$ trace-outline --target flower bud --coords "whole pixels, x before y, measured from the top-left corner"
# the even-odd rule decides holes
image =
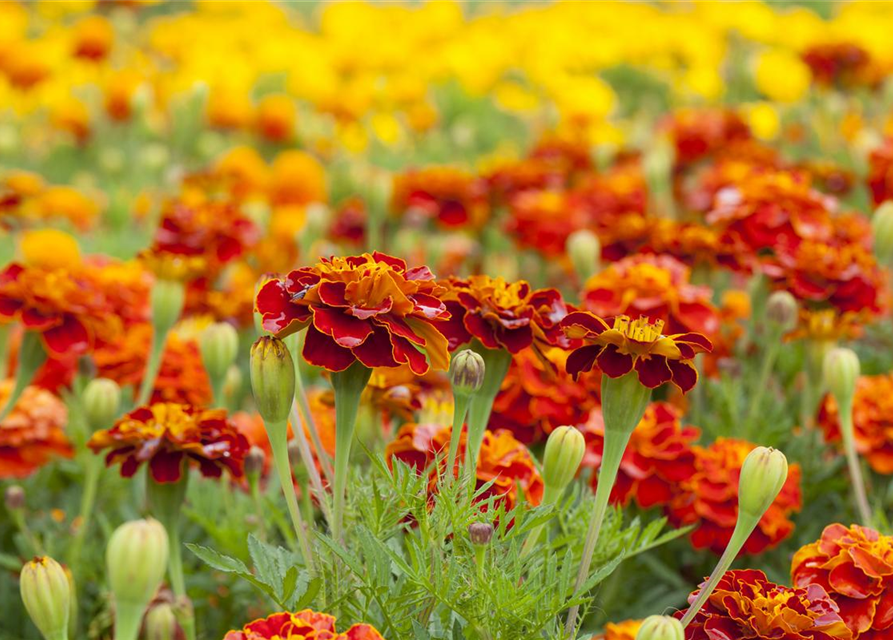
[[[185,289],[183,284],[179,281],[163,279],[157,279],[152,289],[151,294],[152,323],[157,336],[165,334],[172,328],[177,321],[183,308],[185,297]]]
[[[4,496],[6,509],[11,512],[23,509],[25,505],[25,491],[20,485],[11,485],[6,488]]]
[[[258,411],[265,422],[280,423],[287,421],[293,400],[295,388],[295,373],[291,356],[285,344],[280,339],[270,336],[261,336],[252,347],[250,357],[250,379],[253,394]]]
[[[153,519],[129,521],[116,529],[111,536],[106,551],[106,560],[111,590],[116,603],[143,608],[151,601],[162,581],[167,568],[169,548],[167,532],[161,523]]]
[[[786,333],[795,328],[798,317],[798,305],[793,295],[786,291],[781,290],[773,293],[768,297],[766,304],[766,320],[772,328],[781,333]]]
[[[144,633],[142,637],[146,640],[175,640],[177,637],[178,627],[174,609],[169,602],[161,602],[154,606],[146,613],[144,623]]]
[[[20,592],[25,608],[32,620],[46,640],[63,640],[67,637],[72,595],[70,581],[61,565],[50,557],[44,556],[35,558],[23,567],[20,577]]]
[[[293,467],[301,464],[302,460],[300,446],[296,438],[288,441],[287,447],[289,462]]]
[[[104,378],[98,378],[90,381],[84,389],[83,398],[84,411],[89,424],[94,430],[108,428],[113,424],[118,415],[120,406],[121,390],[118,384],[112,380]]]
[[[211,325],[203,332],[200,342],[200,347],[203,363],[209,377],[213,381],[223,380],[227,374],[229,368],[235,360],[238,349],[238,335],[236,329],[228,323],[216,323]]]
[[[566,251],[580,282],[584,283],[593,275],[599,271],[600,266],[601,244],[596,234],[589,229],[580,229],[569,235],[566,244]]]
[[[223,386],[223,397],[232,399],[240,393],[243,382],[243,376],[242,371],[238,366],[234,365],[228,369]]]
[[[468,526],[468,532],[469,538],[472,544],[478,546],[485,546],[489,544],[492,538],[494,531],[494,527],[488,523],[474,523]]]
[[[788,464],[785,455],[780,451],[772,448],[762,447],[757,447],[744,459],[739,478],[739,513],[759,520],[776,498],[787,480],[788,472]]]
[[[249,479],[255,478],[259,476],[263,470],[266,458],[264,450],[254,444],[246,455],[244,462],[244,470]]]
[[[875,212],[871,222],[873,234],[874,252],[879,262],[889,264],[893,261],[893,201],[888,200],[881,204]]]
[[[546,444],[543,461],[543,479],[546,486],[558,491],[563,491],[575,476],[585,452],[585,441],[581,432],[573,426],[562,426],[557,428],[550,434]]]
[[[839,403],[851,400],[855,391],[856,383],[860,375],[860,363],[857,355],[850,348],[833,348],[825,354],[823,368],[825,385]]]
[[[645,619],[640,627],[635,640],[684,640],[685,635],[683,626],[679,620],[670,616],[652,615]]]
[[[469,349],[465,349],[452,356],[450,371],[450,377],[454,394],[468,397],[477,392],[483,384],[485,373],[485,364],[481,355]]]

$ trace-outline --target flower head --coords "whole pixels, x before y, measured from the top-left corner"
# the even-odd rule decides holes
[[[642,620],[627,620],[615,623],[610,622],[605,625],[604,633],[598,636],[594,636],[594,640],[636,640],[636,636],[642,624]]]
[[[720,638],[746,638],[756,640],[850,640],[852,636],[842,619],[837,605],[820,586],[814,585],[804,588],[790,588],[769,582],[764,573],[757,570],[727,571],[720,580],[716,588],[686,630],[686,640],[714,640]],[[688,599],[693,603],[699,591],[695,591]]]
[[[106,458],[107,465],[121,462],[121,476],[132,477],[143,463],[148,463],[150,476],[158,483],[176,482],[182,477],[184,460],[191,460],[197,464],[202,474],[208,477],[220,477],[224,469],[236,478],[241,477],[244,457],[249,448],[248,442],[222,410],[203,410],[191,406],[171,403],[157,403],[135,409],[118,420],[112,428],[96,432],[90,439],[87,445],[95,452],[110,448]]]
[[[0,424],[0,478],[17,478],[26,477],[55,457],[70,457],[73,451],[64,431],[67,421],[67,411],[64,403],[50,392],[33,386],[28,386],[10,413]],[[6,404],[15,383],[11,380],[0,381],[0,407]]]
[[[357,360],[368,367],[395,367],[406,362],[416,374],[425,374],[430,368],[444,370],[448,367],[447,341],[436,326],[450,315],[441,297],[443,289],[425,266],[408,270],[403,260],[376,252],[359,256],[326,259],[314,266],[292,271],[288,276],[271,280],[264,284],[257,296],[257,309],[262,315],[264,328],[281,337],[307,327],[303,355],[308,362],[331,371],[342,371]]]
[[[820,539],[803,547],[794,554],[791,571],[793,583],[796,588],[823,588],[839,608],[840,614],[855,639],[880,640],[888,636],[893,628],[893,537],[882,535],[870,528],[854,525],[848,528],[841,524],[832,524],[825,528]]]
[[[489,215],[486,185],[484,181],[460,169],[449,167],[431,167],[423,169],[410,171],[397,176],[394,182],[391,206],[393,211],[402,216],[407,215],[435,220],[439,224],[446,227],[459,227],[470,226],[476,229],[483,224]]]
[[[619,378],[635,369],[639,380],[646,387],[655,388],[671,380],[684,394],[694,387],[699,374],[691,361],[697,353],[711,351],[712,343],[699,333],[686,333],[667,336],[662,335],[663,321],[651,323],[644,317],[634,320],[622,315],[614,317],[610,324],[601,318],[589,312],[572,312],[562,320],[561,325],[568,338],[582,340],[584,345],[574,350],[567,360],[567,371],[576,378],[582,372],[589,371],[596,363],[602,372],[612,378]]]
[[[355,624],[345,632],[335,633],[335,617],[307,609],[296,613],[277,613],[247,624],[240,630],[234,630],[227,633],[223,640],[380,640],[384,640],[378,631],[369,624]]]

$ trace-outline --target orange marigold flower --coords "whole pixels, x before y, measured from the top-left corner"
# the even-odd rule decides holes
[[[28,386],[8,416],[0,424],[0,479],[26,477],[55,457],[72,457],[73,450],[64,432],[67,421],[67,411],[64,403],[50,392],[33,386]],[[14,380],[2,380],[0,384],[0,406],[5,406],[14,385]]]
[[[211,127],[226,130],[248,129],[254,116],[254,108],[249,92],[245,90],[217,85],[209,91],[205,110],[208,123]]]
[[[790,588],[769,582],[762,570],[726,571],[705,604],[686,629],[686,640],[748,639],[753,640],[851,640],[853,636],[842,620],[838,607],[825,590],[816,584],[803,588]],[[697,598],[698,590],[688,597],[691,604]],[[680,610],[675,616],[680,619],[684,612]]]
[[[327,198],[325,170],[318,160],[306,152],[295,150],[286,150],[277,155],[270,168],[269,193],[269,200],[274,205],[305,205],[313,203],[325,203]]]
[[[269,280],[257,294],[257,311],[262,314],[264,328],[280,337],[307,327],[303,356],[310,363],[332,371],[342,371],[358,360],[367,367],[393,367],[407,363],[417,375],[426,373],[430,368],[445,370],[448,366],[447,342],[436,326],[450,315],[440,297],[443,290],[427,267],[408,268],[403,260],[376,252],[358,256],[326,258],[313,267],[307,267],[293,271],[286,277]]]
[[[893,199],[893,138],[886,138],[882,145],[872,151],[869,156],[869,173],[867,182],[875,206],[879,205],[886,200]]]
[[[563,257],[568,237],[575,231],[587,227],[588,219],[583,208],[568,206],[567,192],[558,190],[529,190],[516,194],[510,202],[508,230],[515,238],[521,247],[534,250],[553,257]]]
[[[106,456],[106,465],[121,463],[121,476],[132,477],[143,463],[148,463],[149,472],[153,480],[159,483],[178,482],[184,472],[184,461],[192,460],[205,477],[220,477],[225,469],[235,478],[242,477],[244,457],[249,448],[248,441],[227,417],[226,411],[205,409],[174,403],[157,403],[135,409],[118,420],[113,427],[96,432],[86,444],[95,452],[112,449]]]
[[[255,125],[258,132],[261,136],[272,142],[286,142],[294,136],[296,117],[296,110],[294,102],[289,96],[278,94],[272,94],[263,97],[259,102],[255,114]]]
[[[696,427],[682,426],[678,409],[666,403],[660,402],[649,405],[643,417],[633,432],[622,459],[616,482],[611,494],[611,502],[626,505],[634,498],[639,506],[643,508],[669,504],[677,493],[680,484],[691,479],[695,472],[695,455],[692,445],[699,437],[700,433]],[[584,428],[587,450],[582,464],[596,469],[601,467],[604,444],[604,426],[601,410],[594,410],[589,421]],[[597,485],[597,473],[592,473],[593,490]]]
[[[885,640],[893,631],[893,537],[879,534],[875,529],[854,525],[848,528],[841,524],[832,524],[825,528],[819,540],[804,546],[795,553],[792,563],[792,580],[795,587],[803,588],[820,587],[827,591],[839,608],[841,617],[852,632],[854,640]]]
[[[114,44],[114,32],[112,26],[105,17],[98,15],[93,15],[81,19],[73,28],[73,37],[74,41],[73,52],[75,57],[83,58],[96,61],[106,58]]]
[[[690,281],[690,269],[671,256],[645,254],[630,256],[611,264],[601,272],[591,277],[584,287],[582,307],[600,316],[626,315],[631,317],[646,316],[652,321],[662,320],[669,333],[697,332],[709,336],[715,336],[719,328],[719,314],[711,300],[712,293],[709,287],[693,285]]]
[[[567,371],[576,378],[583,372],[590,371],[596,363],[605,375],[616,379],[634,370],[642,384],[650,388],[655,388],[670,381],[686,394],[698,381],[698,373],[692,361],[696,354],[712,351],[712,343],[699,333],[686,333],[667,336],[662,334],[663,320],[650,323],[643,317],[631,321],[629,317],[623,315],[614,317],[610,324],[595,314],[580,311],[568,314],[561,322],[561,326],[569,339],[582,340],[583,346],[576,348],[567,360]]]
[[[336,619],[332,616],[306,609],[296,613],[277,613],[247,624],[240,630],[233,630],[227,633],[223,640],[384,640],[380,633],[369,624],[355,624],[344,633],[336,633],[335,625]]]
[[[682,223],[666,218],[650,220],[650,231],[647,244],[649,249],[656,253],[669,255],[688,265],[697,265],[702,264],[711,265],[715,263],[719,245],[717,232],[709,226],[693,223]]]
[[[507,429],[520,441],[526,444],[539,442],[556,428],[563,425],[580,425],[586,422],[592,409],[598,405],[600,374],[596,371],[585,375],[576,381],[564,370],[568,352],[560,348],[550,348],[539,354],[527,348],[515,355],[494,405],[489,424],[490,429]]]
[[[887,475],[893,474],[893,374],[860,377],[857,383],[853,403],[853,424],[856,449],[876,472]],[[833,396],[828,394],[819,411],[818,422],[828,442],[839,442],[841,438],[838,409],[838,405]]]
[[[142,75],[132,69],[123,69],[110,75],[105,85],[104,109],[111,119],[119,122],[129,120],[133,112],[134,106],[134,98],[139,87],[145,80]]]
[[[517,504],[520,489],[529,504],[538,505],[542,499],[544,488],[543,481],[528,450],[506,430],[484,432],[476,475],[477,489],[492,481],[490,488],[478,499],[482,503],[493,497],[505,503],[506,512]],[[432,463],[439,458],[441,467],[446,465],[446,454],[450,446],[451,427],[437,424],[423,424],[409,423],[402,426],[394,439],[387,446],[385,455],[390,466],[395,458],[413,467],[420,473],[428,473],[430,495],[436,491],[438,478],[446,470],[433,468]],[[460,449],[454,474],[459,472],[459,460],[464,458],[466,432],[463,431],[460,442]]]
[[[622,622],[614,623],[609,622],[605,626],[604,633],[593,637],[593,640],[635,640],[640,627],[642,626],[642,620],[627,620]]]
[[[484,180],[461,169],[450,167],[429,167],[410,171],[394,177],[391,205],[394,215],[416,217],[424,220],[431,219],[446,227],[469,227],[478,228],[484,224],[489,216],[489,206],[487,196],[487,187]]]
[[[747,455],[756,445],[737,439],[719,438],[708,447],[692,447],[695,454],[695,473],[680,484],[679,491],[667,509],[671,521],[677,526],[697,525],[690,537],[693,547],[697,549],[708,548],[720,555],[728,544],[737,520],[739,479],[742,464]],[[800,466],[792,463],[789,468],[788,478],[779,494],[744,545],[743,553],[756,554],[779,543],[790,535],[795,527],[789,516],[801,509]]]
[[[844,340],[856,338],[862,335],[865,319],[864,314],[852,312],[840,313],[833,309],[821,309],[815,310],[801,309],[799,313],[798,326],[786,336],[787,340],[805,339],[816,342],[834,343]]]

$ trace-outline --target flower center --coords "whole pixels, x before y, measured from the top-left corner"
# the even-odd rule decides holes
[[[662,331],[664,324],[663,320],[658,320],[653,323],[649,321],[648,317],[642,316],[635,320],[631,320],[628,316],[617,316],[614,321],[613,328],[621,333],[626,337],[635,341],[648,343],[657,341],[662,335]]]

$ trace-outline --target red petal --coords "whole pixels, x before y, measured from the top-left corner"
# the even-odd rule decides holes
[[[399,364],[394,357],[391,337],[388,331],[382,327],[376,326],[372,335],[362,344],[352,350],[355,357],[366,366],[371,368],[378,367],[395,367]]]
[[[310,364],[321,367],[329,371],[343,371],[357,360],[351,351],[337,345],[332,338],[320,332],[312,325],[308,326],[302,353],[306,361]]]
[[[598,356],[604,347],[597,345],[588,345],[575,350],[568,356],[566,363],[566,371],[576,379],[580,372],[587,372],[591,370]]]
[[[696,369],[693,365],[686,361],[672,360],[668,360],[667,362],[672,372],[672,382],[685,394],[694,387],[698,379],[698,374]]]
[[[178,451],[158,451],[151,459],[149,463],[150,472],[153,479],[159,483],[170,483],[180,481],[183,471],[183,453]]]
[[[638,374],[639,381],[645,386],[653,389],[669,381],[673,376],[672,372],[667,363],[667,359],[662,356],[653,356],[649,357],[640,357],[635,360],[635,368]]]
[[[68,316],[63,320],[62,324],[46,331],[42,334],[45,345],[49,351],[58,354],[72,353],[77,354],[85,353],[90,347],[90,336],[85,325],[75,318]]]
[[[360,345],[373,333],[371,324],[351,316],[339,310],[316,306],[313,310],[313,325],[321,332],[333,338],[336,344],[347,349],[351,349]]]
[[[597,361],[599,368],[608,376],[614,378],[620,377],[631,371],[633,367],[633,359],[631,355],[627,354],[621,354],[615,345],[607,345],[598,356]]]

